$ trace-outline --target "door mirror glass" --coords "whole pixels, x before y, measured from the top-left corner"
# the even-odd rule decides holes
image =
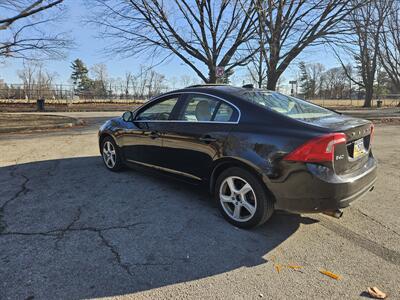
[[[126,111],[128,112],[124,112],[122,116],[123,120],[126,122],[132,122],[134,118],[133,113],[130,111]]]

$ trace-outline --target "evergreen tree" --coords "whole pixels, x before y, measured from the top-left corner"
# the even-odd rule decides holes
[[[300,80],[299,78],[302,95],[303,94],[306,98],[310,98],[314,96],[315,92],[316,83],[315,79],[313,79],[309,72],[308,67],[305,62],[304,63],[303,61],[299,63],[300,75]]]
[[[71,78],[75,87],[75,90],[79,92],[83,92],[87,91],[91,88],[92,84],[92,80],[89,78],[88,73],[88,69],[85,65],[82,60],[78,59],[77,59],[72,63],[71,67],[73,71],[72,70]]]

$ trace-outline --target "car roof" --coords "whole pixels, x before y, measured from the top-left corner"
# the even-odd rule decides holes
[[[219,96],[228,96],[238,98],[241,100],[248,100],[242,95],[246,92],[253,91],[259,91],[261,90],[249,86],[247,87],[238,87],[229,85],[219,84],[206,84],[202,85],[195,85],[187,87],[182,89],[169,92],[169,93],[190,92],[208,93],[209,94]]]
[[[249,85],[244,87],[237,87],[229,85],[215,84],[207,84],[203,85],[196,85],[177,90],[170,91],[166,93],[153,98],[155,100],[172,94],[189,93],[200,93],[218,97],[227,102],[237,107],[241,114],[241,121],[245,122],[250,120],[253,122],[258,119],[260,121],[265,121],[265,113],[272,113],[270,120],[275,120],[284,117],[281,114],[256,104],[247,97],[246,97],[245,93],[252,92],[259,92],[276,93],[273,91],[255,88]],[[286,118],[286,123],[298,122],[293,119]],[[246,114],[241,113],[243,109],[246,109]]]
[[[237,87],[229,85],[193,85],[195,86],[190,86],[183,89],[183,90],[190,91],[198,90],[199,91],[211,91],[223,93],[228,94],[237,94],[247,90],[247,91],[252,89],[247,88]]]

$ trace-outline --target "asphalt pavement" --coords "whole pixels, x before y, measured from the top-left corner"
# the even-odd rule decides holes
[[[315,214],[300,215],[279,213],[263,226],[253,230],[239,230],[223,220],[209,195],[200,187],[194,187],[164,176],[135,170],[113,173],[105,169],[100,158],[97,143],[97,126],[106,119],[119,113],[80,113],[70,116],[82,118],[87,121],[88,126],[46,133],[14,134],[0,134],[0,299],[78,299],[103,297],[117,299],[304,299],[363,299],[367,287],[376,286],[390,295],[390,299],[400,299],[400,160],[397,155],[400,142],[400,125],[377,125],[373,151],[379,161],[378,181],[374,190],[345,210],[341,219]],[[338,281],[322,273],[324,269],[340,276]]]

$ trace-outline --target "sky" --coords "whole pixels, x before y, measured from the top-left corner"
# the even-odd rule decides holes
[[[57,61],[45,61],[44,65],[50,72],[58,74],[56,81],[61,84],[68,84],[71,71],[70,66],[72,61],[78,58],[83,60],[89,68],[94,64],[103,63],[107,65],[108,73],[110,77],[114,78],[123,77],[126,71],[130,71],[136,73],[141,65],[149,61],[148,56],[123,59],[116,57],[107,56],[104,52],[109,41],[96,38],[97,30],[81,21],[90,13],[82,0],[64,0],[68,10],[68,15],[59,25],[60,27],[56,30],[66,31],[70,31],[75,42],[75,48],[68,51],[66,59]],[[178,80],[183,75],[188,75],[196,78],[196,74],[188,67],[182,63],[179,59],[175,58],[156,67],[155,70],[163,74],[169,79],[175,76]],[[338,65],[333,55],[323,48],[312,48],[302,54],[298,61],[303,60],[310,62],[321,62],[328,68]],[[4,65],[0,65],[0,78],[10,83],[20,83],[16,71],[22,69],[22,61],[18,60],[8,59]],[[295,61],[284,75],[284,84],[293,79],[294,75],[297,71],[297,64]],[[238,70],[233,77],[233,84],[240,85],[245,77],[245,70]]]

